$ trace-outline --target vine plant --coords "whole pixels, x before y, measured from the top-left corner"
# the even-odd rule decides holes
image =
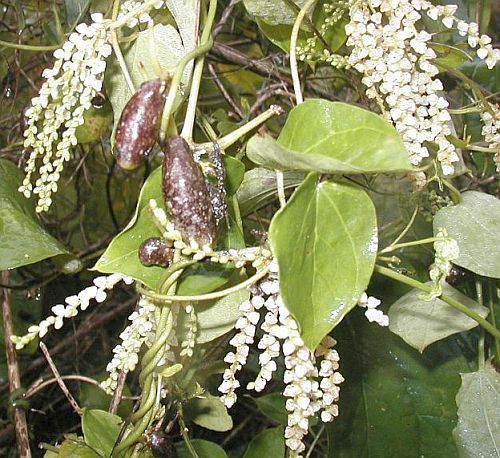
[[[248,392],[274,391],[253,398],[264,415],[279,424],[232,448],[231,456],[422,456],[497,456],[500,343],[497,281],[500,276],[498,183],[495,176],[500,166],[498,87],[488,79],[500,59],[487,31],[492,6],[486,0],[470,8],[480,21],[465,20],[468,10],[425,0],[252,0],[221,2],[214,0],[125,0],[77,2],[65,1],[68,35],[54,12],[63,44],[54,45],[53,66],[42,71],[45,80],[23,115],[22,154],[14,157],[24,164],[25,178],[11,160],[1,159],[1,270],[15,269],[25,277],[29,263],[42,272],[50,259],[57,270],[45,279],[48,284],[62,273],[74,274],[96,258],[91,285],[51,307],[49,316],[15,336],[10,321],[11,297],[4,294],[4,326],[9,369],[18,366],[12,345],[19,351],[88,308],[92,300],[101,303],[120,282],[138,298],[98,388],[112,396],[110,408],[80,408],[41,342],[55,377],[81,419],[81,431],[42,445],[46,457],[227,456],[216,438],[208,442],[200,427],[225,433],[234,426],[227,409],[237,409],[243,379]],[[67,205],[62,197],[82,164],[113,160],[106,182],[106,197],[115,232],[91,253],[70,254],[80,242],[70,237],[63,244],[42,227],[61,220]],[[233,48],[222,32],[239,29],[251,55],[268,47],[251,40],[257,34],[285,53],[285,67],[256,60]],[[27,418],[17,415],[33,390],[19,393],[19,377],[10,379],[20,455],[32,456],[24,434]],[[138,202],[131,218],[117,220],[120,195],[109,190],[113,178]],[[0,41],[12,53],[46,52],[51,46]],[[116,415],[130,388],[136,403],[126,414]],[[4,290],[20,288],[14,275],[4,274]],[[401,426],[407,407],[419,418]],[[209,102],[216,89],[223,96],[214,110]],[[210,77],[203,77],[208,53]],[[227,66],[244,62],[247,71]],[[245,84],[253,84],[253,93],[245,94]],[[99,227],[99,214],[90,223]]]

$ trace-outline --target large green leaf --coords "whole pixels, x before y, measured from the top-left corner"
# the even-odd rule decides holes
[[[290,53],[290,42],[293,23],[289,23],[272,24],[268,23],[262,18],[256,17],[256,22],[260,29],[271,42],[286,52]],[[327,29],[326,33],[322,33],[322,38],[329,46],[330,52],[335,52],[345,43],[346,39],[345,27],[346,23],[345,20],[341,20],[332,27]],[[316,4],[312,18],[313,23],[318,30],[324,24],[327,14],[324,7],[330,0],[321,0]],[[302,26],[297,38],[297,47],[301,47],[308,46],[307,39],[313,36],[310,26],[304,20]],[[313,51],[322,52],[324,48],[323,44],[319,39]],[[315,64],[314,59],[310,65]]]
[[[262,458],[264,457],[281,458],[285,457],[284,428],[282,427],[276,427],[267,429],[258,434],[250,443],[243,457],[244,458]]]
[[[317,174],[311,173],[296,191],[286,206],[275,215],[270,226],[270,241],[278,261],[280,272],[280,289],[285,303],[300,325],[302,337],[307,346],[313,349],[329,331],[333,329],[354,306],[367,287],[373,270],[377,249],[377,229],[375,209],[368,195],[362,190],[347,184],[326,181],[320,182]]]
[[[286,400],[282,393],[269,393],[259,397],[253,398],[259,409],[262,413],[273,420],[282,425],[287,425],[288,417],[288,413],[285,406]]]
[[[194,398],[187,403],[184,410],[186,417],[194,423],[205,428],[215,431],[223,432],[228,431],[233,428],[233,422],[231,417],[228,413],[226,408],[219,398],[211,395],[207,395],[202,398]]]
[[[472,373],[462,374],[462,384],[456,398],[458,409],[458,423],[453,432],[459,452],[459,456],[464,458],[471,457],[500,457],[500,374],[488,363],[484,368]]]
[[[201,439],[193,439],[191,443],[197,454],[199,458],[227,458],[227,455],[223,449],[218,445],[216,443]],[[179,442],[175,444],[178,458],[192,458],[192,454],[184,442]]]
[[[120,432],[122,422],[121,418],[102,410],[97,410],[85,409],[82,418],[82,428],[86,444],[101,455],[103,457],[109,457]]]
[[[437,298],[429,301],[421,300],[422,290],[414,289],[393,304],[389,311],[389,327],[391,331],[398,335],[410,345],[421,352],[430,344],[456,333],[470,330],[478,325],[476,321]],[[442,287],[442,293],[460,302],[484,318],[488,313],[488,309],[463,294],[445,282]]]
[[[408,171],[412,169],[403,142],[395,129],[378,115],[351,105],[319,99],[312,99],[304,102],[291,111],[277,141],[266,135],[257,134],[249,140],[247,147],[247,156],[254,162],[269,168],[285,170],[307,170],[325,173],[363,173]]]
[[[248,12],[271,25],[290,24],[294,24],[297,14],[297,9],[292,6],[285,0],[244,0],[243,2]],[[306,0],[292,0],[300,9],[306,2]]]
[[[93,0],[65,0],[64,2],[66,13],[66,20],[69,25],[74,25],[79,20],[83,20],[85,13]]]
[[[92,269],[104,273],[118,273],[129,276],[153,289],[157,287],[164,269],[157,266],[144,267],[138,259],[138,248],[143,241],[150,237],[161,236],[149,211],[149,199],[155,199],[159,206],[164,208],[161,187],[161,166],[151,173],[142,188],[135,215],[125,229],[113,239],[103,254]]]
[[[267,204],[277,195],[277,189],[276,172],[264,168],[258,167],[245,173],[243,181],[236,194],[238,199],[242,215],[247,215]],[[304,172],[284,172],[283,175],[284,190],[293,188],[299,185],[302,181],[304,177]]]
[[[447,229],[448,235],[457,241],[460,252],[459,257],[452,262],[481,275],[500,279],[500,200],[488,194],[475,191],[469,191],[462,194],[463,201],[457,205],[443,208],[437,212],[433,221],[435,234],[441,226]]]
[[[53,452],[47,452],[44,456],[44,458],[50,458],[54,457],[65,458],[102,458],[102,456],[95,451],[86,444],[85,443],[82,438],[80,438],[73,434],[66,434],[64,440],[59,447],[57,453]],[[53,453],[53,455],[49,455],[48,453]]]
[[[47,258],[62,254],[68,253],[64,246],[42,228],[36,216],[32,202],[17,191],[23,180],[23,172],[10,162],[6,160],[0,159],[0,271],[28,265]]]
[[[329,458],[356,458],[365,457],[408,458],[427,457],[456,458],[458,453],[451,433],[457,422],[455,397],[460,385],[459,373],[473,370],[476,358],[471,342],[460,336],[437,342],[422,355],[386,329],[370,323],[360,314],[351,315],[336,330],[334,336],[338,342],[337,348],[341,358],[340,371],[346,380],[341,387],[338,420],[328,427],[330,443]]]

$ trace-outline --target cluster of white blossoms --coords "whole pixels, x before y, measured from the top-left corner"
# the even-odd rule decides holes
[[[32,99],[31,106],[25,113],[27,126],[24,135],[24,146],[29,155],[25,169],[26,175],[19,189],[28,199],[32,194],[39,196],[35,211],[40,212],[48,210],[52,202],[52,193],[57,192],[59,180],[65,164],[72,156],[72,150],[78,143],[76,133],[77,128],[84,123],[84,114],[91,106],[92,100],[102,88],[107,58],[113,53],[110,43],[110,29],[116,25],[110,20],[105,20],[101,13],[93,13],[91,17],[92,23],[88,25],[84,23],[78,24],[62,47],[54,52],[55,61],[54,66],[43,71],[42,76],[46,79],[37,96]],[[121,6],[118,23],[121,19],[132,28],[139,22],[149,22],[151,18],[147,12],[153,8],[161,8],[165,1],[126,1]],[[39,175],[33,179],[35,172]]]
[[[485,109],[481,111],[480,115],[483,122],[482,134],[490,149],[495,149],[494,161],[495,161],[497,171],[500,172],[500,110],[497,105],[489,104],[489,110]]]
[[[234,262],[236,268],[240,268],[247,264],[251,263],[252,267],[257,268],[261,266],[272,257],[271,251],[265,247],[251,247],[237,250],[233,249],[220,251],[216,251],[208,244],[204,246],[200,247],[196,241],[192,240],[188,243],[182,239],[181,233],[169,219],[164,209],[160,207],[155,199],[150,199],[149,203],[149,207],[155,222],[161,232],[162,236],[170,246],[180,251],[183,256],[192,257],[195,261],[208,260],[214,263],[226,264],[229,262]]]
[[[187,333],[186,338],[182,341],[180,345],[181,349],[180,356],[192,357],[194,352],[194,348],[196,344],[196,337],[198,329],[198,322],[195,308],[191,305],[187,305],[184,310],[187,315]]]
[[[149,1],[141,0],[125,0],[120,6],[120,12],[118,16],[118,21],[127,18],[126,25],[131,28],[136,26],[141,23],[149,23],[152,19],[148,11],[152,8],[158,9],[164,6],[165,2],[164,0]],[[139,9],[143,10],[139,14],[135,14]]]
[[[477,50],[478,57],[484,60],[489,68],[493,68],[500,57],[500,51],[492,48],[490,38],[485,35],[479,36],[477,24],[460,21],[454,16],[457,7],[453,5],[437,6],[426,0],[353,0],[349,13],[351,22],[345,28],[348,38],[347,43],[352,49],[348,62],[363,75],[362,82],[367,87],[366,96],[377,101],[389,120],[393,122],[403,140],[412,164],[417,165],[430,154],[425,142],[437,144],[437,157],[444,175],[454,174],[454,164],[460,160],[455,147],[445,138],[454,131],[448,109],[448,101],[440,94],[444,87],[437,77],[439,70],[431,61],[438,56],[429,45],[433,35],[418,28],[424,11],[433,20],[440,19],[445,27],[450,28],[456,25],[460,34],[467,36],[469,45]]]
[[[434,242],[435,258],[429,272],[429,276],[433,283],[431,293],[422,297],[426,300],[431,300],[437,297],[442,293],[441,284],[444,279],[450,274],[452,267],[452,261],[458,258],[459,254],[459,247],[457,241],[449,237],[445,228],[439,228],[435,236],[438,239]]]
[[[333,68],[343,69],[351,68],[348,59],[344,56],[332,52],[324,47],[324,43],[320,42],[318,35],[314,34],[297,47],[297,56],[300,61],[313,61],[329,63]],[[318,31],[320,35],[324,37],[328,35],[339,21],[344,17],[345,13],[349,9],[350,0],[337,0],[324,3],[322,6],[325,16],[324,20]]]
[[[221,399],[228,408],[234,405],[237,399],[235,390],[241,386],[235,375],[246,364],[250,348],[255,339],[256,327],[264,316],[260,328],[264,333],[257,346],[262,351],[259,355],[260,370],[255,380],[247,385],[247,389],[261,392],[272,377],[277,368],[276,358],[280,355],[280,349],[284,356],[285,368],[283,379],[286,386],[283,394],[287,398],[288,424],[285,430],[285,442],[290,451],[289,457],[299,458],[305,449],[304,438],[308,432],[310,418],[319,412],[323,421],[330,422],[338,415],[339,384],[344,380],[338,371],[339,354],[331,348],[336,344],[330,336],[325,337],[314,353],[306,347],[300,335],[297,323],[284,304],[279,293],[279,282],[277,276],[277,263],[273,260],[268,276],[254,286],[252,297],[240,305],[241,315],[235,326],[238,332],[229,343],[236,349],[228,353],[224,359],[230,366],[225,370],[219,390],[222,394]],[[320,358],[319,370],[317,363]]]
[[[78,314],[79,310],[83,311],[87,309],[92,299],[99,303],[103,302],[107,297],[108,291],[112,290],[117,283],[122,280],[127,284],[131,284],[133,279],[117,274],[110,274],[112,275],[96,277],[93,281],[94,285],[86,288],[77,294],[65,298],[65,304],[58,304],[52,307],[53,315],[46,318],[37,325],[33,325],[28,328],[28,333],[23,336],[11,336],[12,341],[19,351],[37,337],[43,338],[47,333],[51,325],[56,329],[60,329],[64,323],[64,319],[72,318]]]
[[[110,376],[100,384],[101,388],[110,395],[116,390],[120,373],[126,373],[134,371],[139,362],[139,354],[143,346],[149,349],[156,341],[157,324],[156,317],[159,307],[147,297],[141,296],[137,308],[128,318],[131,323],[120,334],[121,343],[114,347],[112,360],[108,363],[106,370]],[[162,366],[168,362],[172,363],[176,361],[176,354],[173,347],[178,347],[179,343],[175,333],[180,306],[174,303],[170,305],[170,311],[172,315],[172,326],[165,343],[161,350],[163,355],[157,366]],[[183,342],[181,354],[191,356],[198,324],[190,322],[188,323],[188,344]],[[162,398],[166,394],[166,390],[162,390]]]
[[[383,311],[379,310],[378,307],[381,303],[381,301],[373,296],[368,296],[365,291],[361,296],[358,302],[358,305],[363,308],[366,308],[365,315],[368,321],[377,323],[381,326],[389,326],[389,317],[383,313]]]
[[[47,211],[52,202],[51,195],[57,191],[59,179],[65,163],[70,160],[72,148],[77,145],[76,128],[84,123],[84,113],[91,105],[91,101],[101,89],[106,67],[106,59],[112,52],[106,27],[106,22],[101,14],[94,13],[92,17],[93,24],[79,24],[63,46],[54,52],[55,62],[53,68],[44,70],[42,76],[47,79],[42,86],[37,97],[32,99],[31,106],[26,112],[27,127],[24,133],[24,146],[30,153],[25,170],[26,176],[19,190],[28,198],[33,194],[38,195],[37,212]],[[32,176],[41,160],[41,164],[38,169],[39,176],[32,186]]]

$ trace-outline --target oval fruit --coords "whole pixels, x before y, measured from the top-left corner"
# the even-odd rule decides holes
[[[155,79],[142,84],[138,90],[128,102],[124,108],[116,129],[114,149],[117,162],[120,167],[126,170],[133,170],[140,166],[151,149],[153,147],[157,137],[160,119],[165,99],[166,81],[159,79]]]
[[[145,266],[154,266],[152,265],[167,267],[172,263],[174,255],[174,250],[170,247],[169,247],[164,239],[153,237],[154,238],[149,238],[143,242],[139,248],[138,254],[140,262]]]
[[[163,163],[162,187],[165,204],[171,215],[174,224],[181,233],[184,240],[189,241],[195,241],[200,245],[213,244],[216,234],[216,225],[209,193],[200,167],[195,161],[190,147],[182,137],[177,136],[168,139],[166,143],[165,157]]]

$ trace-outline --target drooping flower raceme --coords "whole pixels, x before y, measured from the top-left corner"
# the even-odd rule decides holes
[[[71,158],[71,150],[77,143],[75,131],[84,121],[84,113],[91,105],[91,101],[102,88],[102,83],[106,66],[106,59],[111,53],[112,49],[108,41],[108,32],[101,14],[92,14],[92,25],[79,24],[61,49],[54,51],[55,62],[53,68],[44,70],[43,75],[46,79],[37,97],[32,99],[32,106],[26,111],[27,123],[24,146],[30,153],[26,167],[26,175],[20,190],[27,198],[32,194],[38,195],[37,212],[47,211],[52,202],[51,194],[57,191],[57,184],[65,163]],[[32,175],[41,161],[38,171],[39,175],[33,188]]]
[[[432,62],[437,56],[429,43],[432,39],[432,35],[419,27],[424,12],[433,20],[440,20],[447,29],[456,26],[460,34],[467,37],[469,46],[476,48],[478,57],[485,60],[488,67],[492,69],[500,57],[500,51],[492,48],[490,38],[485,35],[479,36],[477,24],[473,23],[468,24],[455,18],[456,5],[436,6],[425,0],[366,0],[353,2],[349,12],[350,22],[346,27],[347,43],[352,49],[348,62],[363,75],[362,82],[367,87],[366,96],[377,101],[388,119],[393,122],[403,140],[412,164],[418,165],[430,154],[426,142],[437,144],[437,157],[444,175],[453,174],[459,158],[455,147],[447,138],[452,132],[451,116],[448,111],[448,101],[440,94],[444,87],[437,77],[439,70]]]
[[[279,293],[279,282],[277,276],[277,265],[274,261],[270,267],[270,273],[253,288],[251,299],[240,304],[241,315],[234,327],[239,331],[229,342],[236,349],[228,353],[225,360],[230,366],[225,370],[219,390],[222,394],[221,399],[229,409],[237,400],[236,390],[241,386],[235,375],[247,362],[250,346],[254,343],[256,328],[261,321],[262,338],[258,342],[260,370],[255,380],[247,385],[247,389],[252,389],[258,392],[263,390],[277,369],[277,359],[281,350],[284,356],[285,369],[283,379],[286,387],[283,394],[287,398],[288,424],[285,430],[285,442],[290,451],[289,457],[298,458],[305,449],[304,438],[308,432],[310,418],[319,412],[324,422],[332,421],[338,414],[339,385],[344,379],[338,371],[339,354],[332,348],[336,342],[329,336],[325,337],[314,353],[306,347],[300,335],[297,323],[284,304]],[[320,359],[319,370],[317,363]]]
[[[485,109],[479,113],[484,124],[482,130],[482,134],[490,149],[495,149],[494,161],[495,161],[497,171],[500,172],[500,110],[497,105],[489,104],[489,110]]]
[[[80,310],[85,311],[88,307],[92,299],[99,303],[103,302],[107,297],[108,291],[112,290],[118,282],[123,281],[127,284],[131,284],[133,281],[130,277],[125,277],[119,274],[110,274],[112,275],[96,277],[93,281],[94,285],[86,288],[81,291],[76,295],[69,296],[65,300],[65,304],[58,304],[52,307],[53,315],[43,320],[37,325],[33,325],[28,328],[28,333],[23,336],[11,336],[12,341],[18,350],[21,349],[37,337],[43,338],[47,333],[51,325],[56,329],[60,329],[64,323],[64,319],[75,317]]]
[[[110,43],[110,28],[114,26],[112,20],[104,20],[102,13],[91,14],[92,23],[88,25],[84,23],[78,24],[62,47],[54,52],[55,62],[53,68],[43,70],[42,76],[46,79],[37,96],[32,99],[31,106],[25,113],[27,126],[24,135],[24,146],[29,155],[25,169],[26,175],[19,189],[28,199],[32,194],[39,196],[36,208],[37,212],[47,211],[52,203],[52,193],[57,192],[59,179],[64,167],[64,163],[72,158],[72,150],[77,144],[76,129],[84,123],[84,112],[90,108],[92,100],[102,88],[106,62],[112,51]],[[137,1],[126,1],[121,6],[118,20],[128,17],[127,25],[133,28],[137,23],[151,20],[148,10],[163,6],[164,1],[151,2]]]

